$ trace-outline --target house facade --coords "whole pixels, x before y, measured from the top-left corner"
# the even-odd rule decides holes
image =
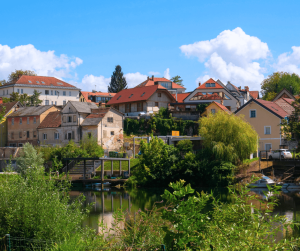
[[[60,139],[63,144],[68,144],[69,140],[73,140],[75,143],[79,143],[82,138],[81,125],[87,116],[91,113],[91,109],[96,109],[98,108],[96,104],[91,102],[92,103],[85,102],[73,101],[69,101],[63,109],[62,108],[61,115],[61,134]]]
[[[243,115],[245,120],[251,124],[258,134],[259,138],[258,151],[267,150],[267,151],[271,149],[274,150],[280,149],[280,146],[282,142],[281,121],[289,114],[277,104],[273,102],[259,99],[252,99],[234,113],[237,115]]]
[[[15,102],[3,103],[2,98],[0,98],[0,112],[1,114],[3,110],[5,112],[4,117],[0,123],[0,147],[4,147],[7,146],[8,140],[8,136],[7,129],[8,131],[7,120],[7,116],[8,116],[15,111],[20,107],[22,107],[22,105],[21,103],[17,101]]]
[[[132,88],[130,89],[125,89],[116,94],[107,104],[111,106],[122,113],[126,116],[138,116],[144,113],[144,115],[158,112],[161,107],[168,108],[168,104],[176,101],[175,99],[167,89],[158,84],[149,86]]]
[[[211,114],[215,114],[220,111],[227,112],[225,113],[231,114],[231,113],[222,103],[223,103],[221,99],[221,103],[221,104],[217,102],[213,102],[208,105],[205,110],[201,115],[202,116],[210,116]]]
[[[41,146],[42,145],[50,145],[54,146],[56,145],[60,145],[62,141],[61,118],[61,111],[56,111],[54,112],[50,112],[40,124],[37,128],[38,134],[38,138]]]
[[[21,107],[16,111],[7,116],[7,123],[8,141],[7,145],[13,147],[22,147],[26,142],[30,143],[34,145],[39,145],[39,140],[37,132],[37,128],[40,124],[50,112],[59,111],[60,109],[54,106],[38,106],[36,107]]]
[[[97,139],[98,144],[102,146],[106,150],[119,150],[123,145],[123,132],[124,114],[115,109],[111,107],[109,108],[104,108],[92,109],[91,112],[85,119],[81,125],[82,127],[82,137],[93,137]]]
[[[39,98],[43,101],[41,105],[55,105],[60,106],[64,105],[69,101],[79,101],[79,93],[80,89],[76,87],[54,77],[32,76],[23,75],[14,83],[8,83],[0,86],[0,97],[4,97],[9,98],[11,93],[16,92],[20,94],[25,94],[26,92],[29,96],[33,95],[35,89],[36,90],[41,93]]]

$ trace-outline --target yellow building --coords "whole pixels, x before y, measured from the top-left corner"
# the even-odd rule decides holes
[[[205,110],[201,115],[202,116],[208,116],[210,114],[214,114],[218,112],[219,111],[223,111],[229,113],[227,114],[231,114],[231,113],[222,103],[223,103],[221,99],[221,103],[221,104],[215,101],[214,101],[207,106]]]
[[[259,135],[259,151],[272,149],[273,150],[280,149],[281,141],[282,138],[281,127],[280,125],[282,120],[289,114],[277,104],[275,102],[267,101],[259,99],[252,99],[244,105],[238,109],[235,113],[237,115],[243,115],[246,121],[249,122]]]
[[[7,146],[8,135],[7,132],[7,116],[9,115],[20,107],[22,107],[21,103],[17,101],[13,102],[5,103],[4,104],[1,97],[0,100],[0,112],[1,114],[4,109],[5,113],[4,117],[2,121],[0,121],[0,147],[4,147]]]

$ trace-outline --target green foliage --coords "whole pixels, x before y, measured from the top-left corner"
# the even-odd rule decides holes
[[[6,113],[6,107],[2,105],[0,105],[0,124],[2,122]]]
[[[173,82],[178,84],[179,85],[184,86],[182,82],[183,82],[183,81],[179,75],[175,75],[177,76],[171,78],[170,80]]]
[[[196,108],[196,110],[200,112],[201,115],[205,110],[206,108],[209,104],[207,103],[202,103],[204,104],[198,104]]]
[[[108,92],[113,93],[117,93],[124,89],[127,89],[127,85],[126,78],[125,78],[120,65],[117,65],[115,68],[115,70],[112,75],[111,77],[111,81],[108,87]]]
[[[262,89],[261,93],[263,97],[263,99],[267,100],[271,100],[271,96],[274,96],[274,94],[270,96],[269,93],[274,93],[278,94],[283,88],[285,88],[289,91],[290,91],[290,87],[292,87],[292,94],[294,95],[299,94],[300,90],[300,77],[296,74],[295,73],[291,74],[286,72],[276,72],[266,78],[261,84],[261,89]]]
[[[257,150],[258,136],[256,132],[249,123],[248,123],[240,116],[231,115],[222,112],[218,112],[212,116],[204,117],[200,118],[199,123],[199,133],[203,139],[203,143],[205,147],[211,149],[214,153],[217,158],[218,159],[235,163],[238,163],[249,157],[249,155]]]
[[[8,83],[15,83],[19,78],[20,77],[23,75],[34,76],[36,76],[36,73],[34,71],[26,70],[15,70],[15,71],[11,73],[8,77]]]
[[[266,94],[263,98],[264,100],[271,101],[276,97],[277,93],[273,92],[268,92],[270,93],[266,93]]]
[[[39,97],[41,93],[36,90],[35,89],[33,95],[29,96],[27,93],[21,94],[17,93],[19,92],[14,92],[10,94],[10,98],[6,98],[2,101],[5,103],[18,101],[22,103],[22,105],[27,106],[36,106],[41,104],[42,102],[43,101],[39,99]]]
[[[193,144],[191,140],[185,139],[186,140],[182,140],[177,143],[176,147],[181,151],[185,152],[189,152],[193,150]]]
[[[102,147],[99,145],[98,144],[97,139],[93,137],[88,137],[88,135],[85,135],[81,141],[80,144],[80,148],[82,151],[82,156],[85,157],[85,156],[90,157],[101,157],[104,155],[104,151]]]

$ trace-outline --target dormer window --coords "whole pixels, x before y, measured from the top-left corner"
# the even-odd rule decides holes
[[[56,83],[59,85],[63,85],[63,83],[59,82]]]
[[[40,82],[43,84],[45,84],[45,82],[43,81]]]
[[[37,84],[39,84],[39,81],[36,81]]]
[[[132,94],[128,97],[130,98],[134,95]]]
[[[215,87],[215,83],[211,83],[211,87]]]
[[[121,97],[121,94],[117,99],[118,101]]]
[[[210,83],[206,83],[206,87],[210,87]]]
[[[140,96],[142,97],[145,93],[145,92]]]
[[[29,83],[33,83],[29,80],[28,81]]]

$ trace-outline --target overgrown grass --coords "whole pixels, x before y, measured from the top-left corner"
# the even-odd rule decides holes
[[[243,162],[243,164],[248,165],[253,162],[259,160],[259,157],[255,157],[257,158],[249,159],[245,159]]]
[[[139,163],[139,159],[137,158],[133,159],[130,159],[130,163],[131,169],[135,167]],[[111,161],[105,161],[104,164],[104,170],[106,171],[110,171],[111,169]],[[124,171],[128,171],[128,162],[126,161],[121,161],[122,170]],[[119,161],[113,161],[113,169],[114,171],[118,171],[119,169]],[[97,171],[101,171],[101,167],[100,165],[97,169]]]

